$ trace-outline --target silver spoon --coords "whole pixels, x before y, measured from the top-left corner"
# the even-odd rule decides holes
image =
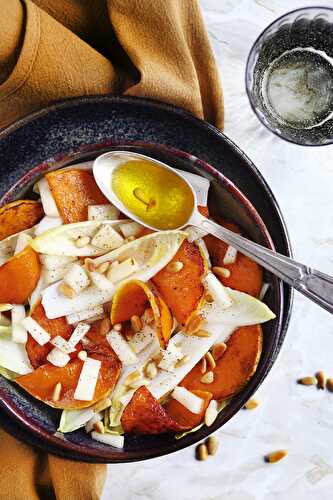
[[[181,173],[161,162],[141,154],[123,151],[114,151],[103,154],[95,159],[93,167],[93,173],[98,186],[106,197],[125,214],[132,219],[153,230],[158,230],[162,228],[151,226],[130,211],[115,194],[112,189],[112,178],[115,171],[120,165],[132,160],[144,160],[169,170],[174,175],[184,180],[184,189],[188,190],[187,194],[192,196],[193,202],[192,214],[184,220],[182,225],[178,227],[172,227],[172,229],[180,229],[189,225],[195,226],[204,232],[212,234],[246,255],[266,269],[331,313],[333,313],[333,277],[323,273],[266,248],[239,235],[202,216],[197,209],[196,194],[192,187]]]

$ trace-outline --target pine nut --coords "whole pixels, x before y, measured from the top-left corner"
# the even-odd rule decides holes
[[[217,438],[214,436],[210,436],[208,439],[206,444],[209,455],[215,455],[217,451],[219,446],[219,442]]]
[[[212,336],[211,335],[208,331],[204,330],[199,330],[194,333],[194,336],[207,338],[208,337]]]
[[[176,368],[180,367],[184,365],[190,360],[190,356],[189,355],[185,355],[182,359],[178,360],[175,366]]]
[[[117,323],[113,325],[113,330],[120,332],[122,329],[122,325],[121,323]]]
[[[257,408],[259,406],[259,402],[256,399],[252,398],[253,399],[249,399],[244,406],[244,409],[251,410]]]
[[[211,304],[212,303],[214,302],[214,298],[213,297],[210,293],[206,293],[205,297],[204,297],[206,302]]]
[[[108,261],[101,263],[97,268],[97,272],[101,274],[102,274],[106,273],[108,269],[110,264],[109,263]]]
[[[183,262],[179,261],[173,261],[175,262],[170,262],[167,266],[167,271],[172,273],[176,273],[182,270],[184,266]]]
[[[109,318],[104,318],[101,322],[99,332],[100,330],[100,335],[105,336],[108,334],[111,329],[111,322]]]
[[[224,342],[216,344],[212,347],[212,354],[215,360],[216,361],[220,359],[223,355],[227,348],[227,346]]]
[[[158,365],[161,360],[162,360],[163,356],[161,352],[162,351],[159,351],[155,353],[152,357],[152,358]]]
[[[76,295],[75,291],[69,286],[67,284],[63,283],[59,285],[58,289],[61,294],[68,298],[74,298]]]
[[[90,237],[88,236],[80,236],[76,239],[75,244],[75,246],[78,248],[82,248],[89,244],[90,242]]]
[[[84,264],[85,268],[89,271],[92,272],[96,270],[96,267],[94,263],[93,259],[89,258],[86,258],[84,262]]]
[[[155,362],[149,362],[146,366],[144,372],[146,376],[150,379],[154,379],[158,372]]]
[[[323,390],[324,388],[325,390],[326,380],[326,376],[324,372],[322,371],[318,371],[316,374],[317,384],[318,388]]]
[[[126,378],[124,382],[124,384],[129,386],[130,385],[138,380],[142,378],[140,371],[138,370],[135,371],[129,374]]]
[[[333,392],[333,378],[328,378],[326,383],[327,389],[331,392]]]
[[[311,376],[308,376],[298,379],[298,384],[309,386],[312,385],[316,385],[317,383],[317,379],[315,377]]]
[[[208,457],[208,453],[207,446],[203,443],[201,443],[196,449],[196,456],[197,460],[202,461],[206,460]]]
[[[212,370],[215,369],[216,365],[216,363],[214,359],[214,358],[210,352],[207,352],[205,356],[207,360],[208,365],[209,365]]]
[[[212,267],[212,272],[219,277],[224,278],[229,278],[231,274],[230,270],[226,268],[217,266],[213,266],[215,267]]]
[[[102,421],[100,421],[96,423],[95,422],[94,427],[95,431],[99,433],[104,434],[105,432],[104,425]]]
[[[140,317],[136,315],[133,315],[131,318],[131,325],[134,331],[136,332],[140,332],[142,329],[142,323]]]
[[[143,322],[149,325],[149,324],[153,323],[154,319],[155,319],[154,316],[153,309],[151,308],[147,308],[144,312],[142,316],[142,318]]]
[[[127,237],[125,241],[127,242],[131,242],[135,240],[136,239],[134,235],[130,235],[132,236]]]
[[[205,357],[204,356],[201,360],[201,373],[204,374],[206,373],[207,369],[207,361]]]
[[[214,380],[214,375],[212,371],[208,371],[200,378],[201,383],[208,384],[212,383]]]
[[[110,399],[108,398],[106,398],[102,400],[95,404],[93,408],[95,412],[100,412],[110,407],[112,403]]]
[[[199,314],[193,314],[186,325],[184,329],[184,332],[190,335],[192,335],[199,330],[202,326],[204,321],[203,320],[202,316]]]
[[[86,351],[82,350],[78,353],[77,357],[82,361],[85,361],[87,359],[88,355]]]
[[[216,419],[218,415],[218,412],[216,406],[216,404],[215,401],[213,405],[209,404],[206,410],[204,419],[206,426],[211,426],[214,422]]]
[[[59,382],[55,385],[53,392],[52,399],[53,402],[58,402],[60,398],[62,388],[62,384]]]
[[[264,458],[265,461],[269,463],[275,463],[281,460],[287,456],[288,454],[287,450],[277,450],[277,451],[267,454]]]

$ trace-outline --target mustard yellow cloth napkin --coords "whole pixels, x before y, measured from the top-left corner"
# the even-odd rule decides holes
[[[183,107],[219,127],[223,128],[223,99],[216,66],[203,23],[197,0],[25,0],[0,0],[0,128],[8,125],[15,120],[56,100],[73,96],[111,93],[150,97]],[[11,500],[56,498],[62,500],[84,500],[99,498],[106,477],[106,467],[69,461],[36,451],[0,430],[0,500]]]

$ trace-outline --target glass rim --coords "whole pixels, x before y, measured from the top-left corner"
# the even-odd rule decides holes
[[[325,10],[333,14],[333,7],[322,6],[318,5],[312,5],[291,10],[283,14],[278,17],[265,27],[255,39],[247,56],[245,68],[245,86],[248,99],[252,110],[260,122],[268,130],[276,136],[292,144],[307,147],[318,147],[332,145],[333,143],[333,137],[323,144],[317,143],[304,142],[302,143],[292,139],[282,134],[276,129],[275,129],[268,124],[265,119],[265,115],[258,110],[254,104],[249,86],[249,78],[250,70],[249,72],[250,59],[256,46],[268,31],[274,25],[288,16],[295,13],[316,9]]]

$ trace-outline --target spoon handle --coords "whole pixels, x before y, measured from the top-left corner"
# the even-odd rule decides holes
[[[238,250],[284,281],[322,307],[333,314],[333,277],[311,268],[292,259],[270,250],[239,235],[198,214],[193,221],[193,225],[203,230],[212,234]]]

